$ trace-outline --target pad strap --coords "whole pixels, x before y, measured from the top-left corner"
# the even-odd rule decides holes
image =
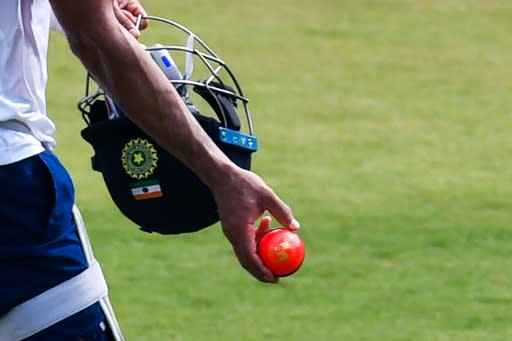
[[[107,295],[108,289],[100,265],[95,259],[86,270],[62,283],[15,307],[6,314],[0,318],[0,340],[6,340],[17,341],[22,340],[90,306]]]

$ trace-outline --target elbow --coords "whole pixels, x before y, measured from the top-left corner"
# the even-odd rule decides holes
[[[81,62],[88,71],[93,74],[97,71],[99,66],[100,60],[98,48],[94,42],[94,41],[88,38],[82,34],[74,32],[66,32],[67,40],[71,51]]]

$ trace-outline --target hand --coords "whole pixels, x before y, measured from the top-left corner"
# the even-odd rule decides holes
[[[258,230],[254,225],[256,221],[267,209],[283,227],[298,228],[299,224],[293,217],[291,209],[284,203],[260,177],[253,173],[245,170],[239,169],[232,175],[227,184],[217,187],[213,191],[217,204],[224,234],[232,245],[235,253],[241,265],[256,278],[262,282],[277,283],[278,279],[269,269],[265,267],[257,253],[257,241],[270,227],[271,220],[269,216],[262,218]]]
[[[137,18],[139,15],[143,16],[147,15],[144,9],[138,0],[114,0],[114,10],[116,17],[121,25],[125,27],[135,38],[139,38],[140,34],[139,29],[143,29],[147,27],[147,20],[142,20],[139,26],[140,27],[136,27]]]

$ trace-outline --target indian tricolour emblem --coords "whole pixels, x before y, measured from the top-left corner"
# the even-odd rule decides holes
[[[142,200],[154,198],[162,197],[163,195],[161,188],[157,180],[146,180],[142,181],[131,183],[131,190],[132,194],[136,200]]]

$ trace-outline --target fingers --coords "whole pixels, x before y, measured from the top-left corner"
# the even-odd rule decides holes
[[[274,192],[270,190],[269,196],[264,200],[263,205],[276,219],[280,223],[282,227],[290,228],[295,230],[300,228],[300,224],[293,216],[292,211],[289,206],[284,203]]]
[[[139,1],[135,0],[125,0],[126,4],[122,8],[127,11],[131,13],[131,15],[135,18],[139,17],[140,16],[144,17],[148,15],[147,14],[145,10],[142,6]],[[142,30],[146,28],[148,25],[148,20],[146,19],[142,19],[138,25],[138,29]]]
[[[122,26],[130,32],[130,34],[136,38],[139,38],[140,34],[140,30],[138,29],[143,29],[147,27],[147,20],[141,20],[139,24],[136,26],[138,16],[145,16],[147,15],[144,9],[138,1],[132,0],[119,0],[114,2],[114,11],[117,19]]]
[[[220,218],[224,234],[232,245],[236,256],[242,267],[258,280],[269,283],[276,283],[280,280],[263,263],[257,252],[257,243],[270,228],[272,221],[271,215],[284,227],[295,229],[299,228],[299,223],[294,218],[291,210],[265,183],[260,177],[249,171],[242,170],[230,177],[230,181],[222,186],[216,186],[214,193],[218,206]],[[256,229],[254,225],[255,221],[267,210],[271,216],[263,216]]]
[[[130,34],[136,38],[140,37],[140,32],[136,26],[135,27],[135,23],[133,15],[125,10],[121,9],[116,4],[114,7],[114,12],[116,17],[118,21],[125,29],[129,31]]]
[[[143,16],[147,16],[147,14],[145,10],[138,0],[118,0],[119,2],[119,6],[123,9],[125,9],[132,13],[135,16],[139,16],[139,15]]]
[[[125,9],[121,9],[122,12],[124,17],[125,17],[129,20],[130,24],[136,27],[137,17],[135,16],[129,11]]]
[[[267,268],[266,268],[261,259],[257,253],[257,249],[256,240],[253,227],[247,227],[254,232],[252,233],[245,233],[241,234],[242,240],[231,241],[233,245],[235,253],[242,267],[257,279],[263,282],[270,283],[278,283],[278,278]]]
[[[232,245],[235,254],[241,266],[253,276],[260,281],[268,283],[277,283],[278,279],[270,270],[266,268],[258,254],[257,249],[257,239],[256,235],[257,231],[265,231],[270,227],[271,217],[264,217],[260,223],[258,230],[254,228],[251,224],[240,227],[238,219],[225,219],[222,223],[223,232],[228,240]]]
[[[256,241],[258,242],[269,229],[271,224],[272,218],[271,216],[265,216],[261,219],[259,227],[256,230]]]

